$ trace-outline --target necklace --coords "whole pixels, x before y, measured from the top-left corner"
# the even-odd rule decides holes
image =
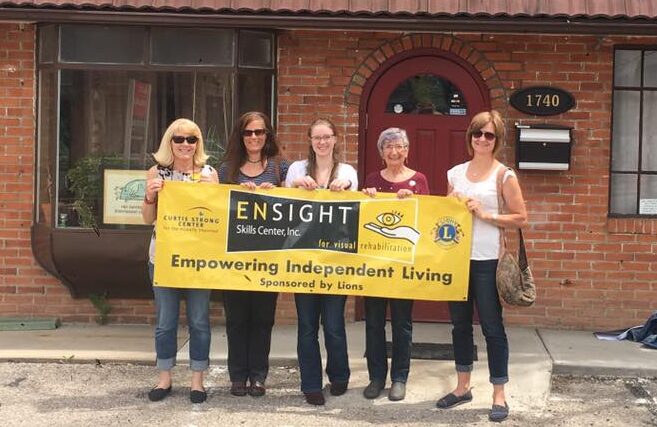
[[[489,173],[493,166],[493,164],[489,165],[488,165],[482,170],[478,171],[474,170],[473,166],[471,163],[468,169],[468,173],[474,178],[479,178],[477,177],[483,176]]]
[[[328,169],[324,167],[320,172],[319,166],[316,170],[313,179],[315,179],[320,189],[324,189],[328,188],[333,170],[333,163]]]
[[[254,161],[248,158],[247,157],[247,161],[248,163],[257,164],[262,163],[262,159],[259,159]]]

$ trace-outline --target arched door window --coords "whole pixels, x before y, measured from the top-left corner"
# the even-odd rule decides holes
[[[405,80],[395,88],[388,99],[385,113],[408,114],[462,115],[468,110],[460,90],[448,80],[432,74],[417,74]]]

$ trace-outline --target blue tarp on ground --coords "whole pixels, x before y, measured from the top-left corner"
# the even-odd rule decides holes
[[[605,332],[596,332],[595,335],[598,339],[611,340],[622,340],[626,339],[642,343],[646,346],[657,350],[657,310],[649,318],[643,326],[638,326],[625,330],[621,330]]]

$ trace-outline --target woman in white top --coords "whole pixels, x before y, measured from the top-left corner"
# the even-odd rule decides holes
[[[325,405],[325,400],[322,390],[322,363],[318,339],[319,322],[321,317],[327,355],[326,373],[330,382],[330,395],[339,396],[346,392],[350,376],[344,318],[346,296],[342,295],[300,294],[294,294],[298,318],[298,341],[297,348],[301,379],[301,388],[307,402],[312,405]],[[308,131],[309,143],[308,159],[294,162],[289,167],[286,179],[286,186],[303,188],[307,190],[326,189],[333,191],[357,190],[357,173],[352,166],[339,162],[338,137],[336,128],[330,120],[318,119],[311,124]]]
[[[452,333],[458,384],[455,389],[436,402],[439,408],[445,409],[471,401],[470,380],[473,363],[473,308],[476,302],[480,322],[486,341],[490,379],[493,386],[493,405],[488,417],[492,421],[502,421],[508,416],[509,410],[505,397],[504,384],[508,382],[508,343],[503,323],[502,310],[496,286],[496,270],[499,254],[500,228],[518,228],[526,225],[527,215],[521,190],[515,173],[494,158],[504,142],[505,126],[500,114],[494,111],[478,113],[472,120],[466,134],[467,149],[473,159],[448,170],[448,194],[465,199],[467,207],[473,215],[472,243],[468,300],[464,302],[450,302],[449,306],[453,329]],[[505,168],[502,183],[502,194],[506,209],[505,214],[498,214],[498,207],[496,182],[500,168]]]

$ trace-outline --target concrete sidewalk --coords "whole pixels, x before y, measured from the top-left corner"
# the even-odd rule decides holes
[[[637,343],[625,341],[619,342],[597,340],[591,332],[508,327],[507,331],[510,342],[510,381],[507,387],[507,396],[515,410],[543,407],[549,394],[551,374],[617,376],[640,376],[657,377],[657,351],[643,348]],[[0,331],[0,361],[24,361],[39,362],[48,361],[94,363],[124,362],[154,364],[153,328],[149,326],[67,326],[53,330],[37,331]],[[414,403],[435,400],[452,389],[455,381],[454,361],[412,360],[405,402]],[[363,322],[347,324],[348,341],[352,373],[350,389],[362,389],[369,383],[364,355],[365,337]],[[472,379],[473,393],[478,397],[473,402],[474,408],[488,408],[492,387],[488,381],[486,346],[480,331],[476,326],[475,339],[479,353]],[[271,360],[273,365],[296,366],[296,325],[275,326],[272,339]],[[451,326],[446,324],[414,323],[414,343],[451,343]],[[211,359],[212,365],[226,365],[226,340],[224,327],[213,328]],[[179,340],[178,365],[185,366],[188,359],[187,331],[181,330]]]

